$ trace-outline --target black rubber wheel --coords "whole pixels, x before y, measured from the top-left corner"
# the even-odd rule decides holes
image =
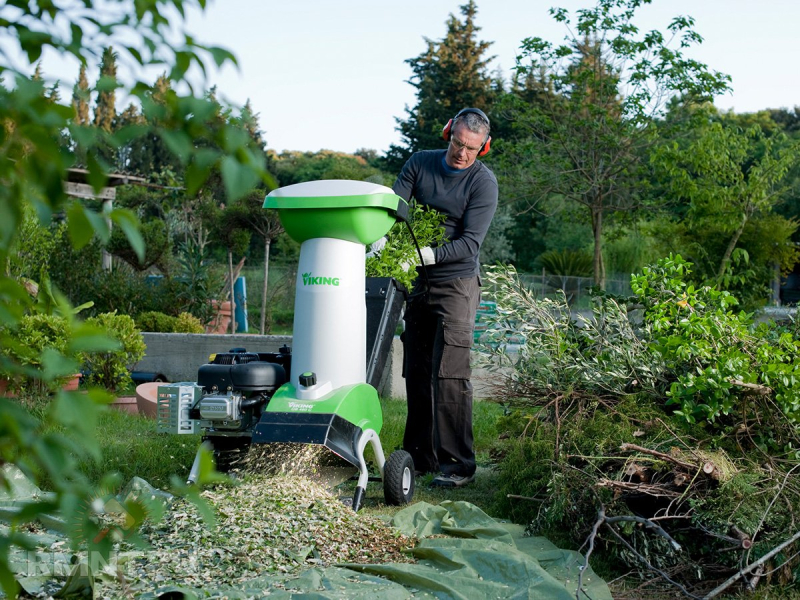
[[[209,441],[212,445],[213,451],[213,455],[217,471],[224,473],[228,472],[235,468],[242,466],[251,444],[251,439],[246,437],[209,436],[203,439]]]
[[[408,452],[401,450],[397,450],[390,455],[384,466],[383,478],[384,488],[384,494],[386,503],[390,505],[401,505],[409,503],[412,500],[414,491],[414,465],[412,457]]]

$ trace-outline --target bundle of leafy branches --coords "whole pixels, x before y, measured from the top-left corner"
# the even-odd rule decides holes
[[[366,260],[366,276],[371,277],[392,277],[408,290],[412,289],[413,283],[417,276],[416,266],[420,264],[417,246],[421,247],[441,245],[446,241],[442,224],[447,217],[433,209],[412,202],[409,208],[409,223],[414,235],[410,234],[405,223],[397,222],[386,235],[385,246],[368,256]]]
[[[645,597],[648,589],[676,586],[689,597],[710,597],[745,584],[753,589],[761,582],[796,584],[798,574],[800,486],[793,475],[800,471],[800,437],[797,422],[800,411],[800,343],[796,329],[771,323],[755,325],[751,315],[734,311],[736,301],[728,292],[687,284],[691,265],[672,255],[632,278],[633,299],[595,295],[592,317],[572,316],[564,298],[540,298],[522,285],[511,267],[490,268],[487,279],[494,287],[497,312],[489,321],[485,357],[489,367],[497,371],[495,397],[507,406],[502,442],[495,451],[502,473],[498,508],[516,520],[529,523],[533,531],[593,553],[611,573],[635,570],[644,585],[629,592],[630,597]]]

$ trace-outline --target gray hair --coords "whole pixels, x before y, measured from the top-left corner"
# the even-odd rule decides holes
[[[473,112],[469,112],[456,118],[453,124],[453,130],[457,124],[464,124],[471,132],[484,135],[484,141],[488,140],[490,133],[490,123],[479,115]]]

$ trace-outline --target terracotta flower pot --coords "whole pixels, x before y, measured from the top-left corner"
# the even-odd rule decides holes
[[[157,415],[157,403],[158,387],[165,384],[161,382],[145,382],[136,387],[136,400],[139,414],[151,418],[155,419]]]
[[[230,301],[225,301],[221,303],[217,301],[212,301],[212,306],[216,311],[215,315],[206,327],[206,333],[223,334],[228,332],[232,316],[231,303]]]
[[[137,400],[135,396],[125,396],[121,397],[118,397],[109,405],[113,408],[133,414],[138,414]]]
[[[13,392],[13,388],[10,387],[10,380],[4,377],[0,377],[0,397],[14,397],[17,395]]]
[[[78,390],[80,383],[82,375],[80,374],[75,374],[72,378],[62,385],[62,389],[65,391],[74,391]]]

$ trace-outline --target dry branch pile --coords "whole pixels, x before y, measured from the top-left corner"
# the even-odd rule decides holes
[[[655,597],[656,590],[680,588],[689,597],[702,597],[743,569],[730,591],[766,583],[785,585],[795,582],[800,544],[792,535],[800,529],[800,481],[796,481],[797,461],[770,458],[757,451],[741,452],[732,439],[698,438],[668,419],[658,406],[639,399],[628,398],[612,407],[599,402],[563,402],[556,417],[554,400],[533,417],[525,411],[509,416],[501,423],[506,432],[502,451],[495,457],[500,463],[503,498],[500,509],[515,520],[530,523],[532,531],[562,544],[594,549],[595,555],[621,572],[633,572],[639,581],[633,589],[617,590],[620,597],[639,598]],[[757,565],[760,559],[788,541],[786,545]]]

